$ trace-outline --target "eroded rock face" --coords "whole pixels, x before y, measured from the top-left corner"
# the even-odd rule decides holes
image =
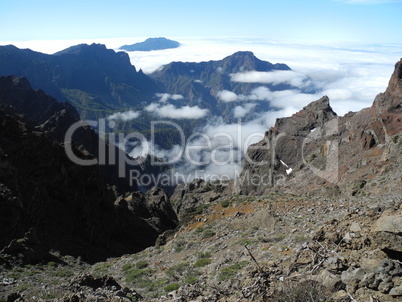
[[[115,203],[117,192],[109,187],[97,165],[89,166],[77,165],[67,157],[64,146],[58,142],[58,131],[63,132],[75,119],[70,117],[66,118],[67,123],[60,125],[60,119],[66,111],[77,112],[67,104],[61,104],[39,91],[32,90],[26,79],[17,77],[0,78],[0,244],[1,253],[9,262],[24,263],[38,262],[45,259],[49,250],[53,249],[72,256],[80,256],[89,262],[101,260],[113,256],[136,252],[154,244],[160,233],[176,226],[177,222],[166,194],[159,191],[147,199],[139,193],[145,205],[146,215]],[[83,150],[78,150],[73,146],[73,152],[81,159],[92,159],[94,156]],[[52,129],[57,129],[55,138],[46,127],[52,120]],[[29,109],[31,105],[40,108],[37,115]],[[88,132],[92,138],[94,133]],[[25,119],[20,116],[24,113]],[[20,114],[16,114],[17,108]]]
[[[218,199],[223,195],[226,188],[225,185],[219,184],[214,184],[207,182],[202,179],[194,179],[191,183],[185,184],[179,184],[176,188],[171,198],[173,208],[178,217],[180,221],[184,221],[193,216],[204,207],[209,205]]]
[[[309,151],[318,149],[324,154],[329,154],[327,149],[331,147],[326,145],[322,137],[330,136],[337,134],[337,115],[332,109],[329,104],[329,98],[325,96],[303,108],[303,109],[290,117],[277,119],[275,126],[266,132],[263,140],[248,149],[248,155],[245,161],[244,169],[239,180],[240,188],[241,192],[245,194],[253,193],[262,194],[266,188],[272,187],[279,184],[290,175],[303,168],[303,163],[308,160],[305,152],[311,156],[319,157],[318,155]]]
[[[349,113],[342,117],[338,117],[330,107],[328,98],[324,97],[310,104],[297,113],[287,118],[277,119],[275,126],[267,131],[263,140],[249,147],[244,165],[244,169],[237,181],[237,189],[244,194],[255,194],[262,195],[272,190],[282,190],[286,192],[297,194],[308,194],[319,193],[333,196],[342,193],[355,195],[367,190],[376,194],[393,190],[395,182],[400,189],[400,179],[396,171],[401,167],[402,149],[400,137],[402,130],[402,60],[397,63],[386,91],[377,96],[372,106],[355,113]],[[380,177],[389,178],[393,181],[379,181]],[[376,180],[376,184],[368,183],[372,179]]]

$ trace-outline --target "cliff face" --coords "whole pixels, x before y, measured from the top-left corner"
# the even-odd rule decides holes
[[[237,183],[237,188],[244,194],[257,194],[262,195],[272,190],[281,189],[291,193],[308,194],[315,192],[324,192],[331,195],[340,193],[355,194],[365,191],[376,194],[391,190],[396,184],[400,187],[400,177],[395,169],[401,166],[402,99],[402,60],[396,64],[394,73],[391,77],[387,90],[376,97],[372,106],[355,113],[349,113],[342,117],[338,117],[330,107],[328,98],[324,97],[308,105],[299,112],[288,118],[277,119],[275,126],[267,131],[264,139],[248,149],[243,171]]]
[[[51,55],[44,54],[27,49],[19,49],[13,45],[0,46],[0,76],[15,75],[27,77],[30,81],[33,87],[42,89],[60,101],[70,101],[84,118],[95,118],[99,116],[99,112],[107,113],[117,108],[136,107],[145,101],[149,101],[158,90],[155,83],[141,71],[137,71],[135,67],[130,63],[129,56],[124,52],[115,52],[100,44],[80,44]]]
[[[41,91],[32,90],[27,79],[18,77],[0,77],[0,254],[10,261],[29,263],[43,260],[52,249],[68,255],[79,256],[91,262],[122,254],[135,252],[154,244],[160,233],[177,225],[177,220],[166,194],[159,190],[146,196],[139,195],[133,208],[116,197],[116,191],[108,186],[98,165],[88,166],[77,165],[67,157],[64,146],[59,143],[65,131],[78,117],[76,110],[69,104],[58,103]],[[96,135],[92,130],[84,128],[79,134],[84,142],[86,138],[94,139]],[[81,159],[90,159],[94,156],[83,150],[78,150],[73,146],[74,153]]]

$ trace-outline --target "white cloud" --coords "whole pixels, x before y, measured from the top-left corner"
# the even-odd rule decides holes
[[[238,106],[234,108],[234,117],[237,118],[243,118],[257,105],[255,104],[250,104],[250,103],[243,106]]]
[[[180,100],[185,98],[181,95],[177,94],[170,95],[172,94],[164,93],[156,93],[155,96],[159,98],[160,98],[159,101],[160,103],[164,103],[168,101],[169,99],[176,100]]]
[[[222,90],[217,93],[217,98],[222,101],[225,102],[233,102],[238,100],[238,97],[236,93],[226,90]]]
[[[299,72],[291,71],[287,71],[277,70],[279,71],[265,72],[252,71],[246,72],[237,73],[231,75],[231,80],[235,82],[250,83],[273,84],[275,85],[283,83],[289,84],[293,86],[301,88],[306,86],[308,83],[307,77],[303,74]]]
[[[147,111],[153,113],[159,116],[164,118],[179,119],[199,119],[204,117],[210,112],[206,109],[202,109],[197,106],[188,106],[188,105],[178,108],[172,104],[168,104],[163,106],[157,103],[153,103],[144,108]]]
[[[129,121],[138,118],[140,114],[139,112],[134,112],[136,111],[128,110],[130,111],[122,112],[117,112],[107,117],[108,120],[114,120]]]

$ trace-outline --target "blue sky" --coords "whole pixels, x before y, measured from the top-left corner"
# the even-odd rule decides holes
[[[128,37],[185,36],[189,37],[236,36],[308,41],[347,41],[371,43],[400,43],[402,36],[400,29],[402,28],[402,0],[244,0],[240,1],[206,0],[201,1],[179,0],[150,0],[146,1],[120,0],[111,1],[77,0],[60,1],[50,0],[2,0],[0,14],[0,41],[10,41],[117,38]]]

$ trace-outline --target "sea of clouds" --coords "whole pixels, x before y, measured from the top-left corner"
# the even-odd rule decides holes
[[[211,117],[201,129],[193,129],[197,134],[169,150],[163,150],[149,142],[151,148],[143,148],[137,145],[131,152],[132,156],[144,155],[143,150],[153,150],[153,153],[168,162],[181,156],[177,161],[175,169],[184,175],[187,180],[199,175],[227,175],[231,178],[236,177],[241,169],[241,162],[248,146],[262,139],[264,132],[275,123],[276,118],[289,116],[300,110],[309,103],[325,95],[329,97],[332,108],[339,115],[343,115],[350,111],[357,111],[370,106],[377,94],[385,90],[396,63],[401,57],[401,45],[387,45],[339,43],[307,43],[287,41],[274,41],[257,38],[199,38],[167,37],[178,41],[182,44],[179,48],[160,51],[140,52],[128,52],[132,64],[146,73],[150,73],[173,61],[196,62],[222,59],[238,51],[251,51],[260,59],[275,63],[286,63],[292,71],[258,72],[244,72],[231,75],[231,80],[237,82],[268,84],[288,83],[295,89],[274,92],[263,86],[256,88],[248,95],[238,95],[230,91],[219,91],[218,98],[224,102],[236,102],[232,117],[239,119],[237,123],[228,124],[218,117]],[[210,111],[194,106],[188,106],[181,95],[170,95],[161,93],[155,96],[156,101],[148,106],[144,110],[155,115],[159,119],[167,118],[184,119],[196,119],[208,117]],[[117,50],[119,46],[144,41],[145,37],[123,39],[66,41],[32,41],[0,44],[13,44],[21,48],[27,48],[46,53],[52,53],[78,43],[100,43]],[[255,106],[251,101],[269,102],[276,110],[256,113],[253,119],[246,122],[241,121]],[[128,121],[136,118],[142,113],[130,110],[113,114],[107,119]],[[168,100],[183,101],[181,106],[170,104]]]

